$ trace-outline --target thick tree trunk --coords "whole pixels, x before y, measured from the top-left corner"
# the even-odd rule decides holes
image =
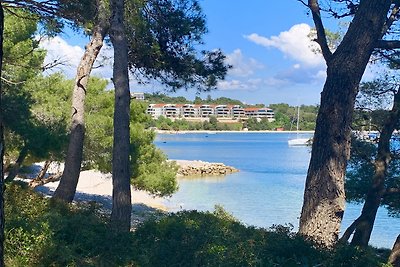
[[[380,206],[382,197],[385,192],[385,182],[387,174],[387,168],[391,161],[390,142],[391,137],[397,125],[400,118],[400,89],[394,96],[393,106],[383,126],[380,136],[377,156],[374,164],[375,166],[375,171],[371,187],[367,194],[361,215],[357,221],[353,238],[351,244],[353,245],[366,247],[368,245],[373,228],[378,208]]]
[[[98,22],[93,29],[91,39],[90,41],[86,46],[85,52],[78,67],[75,82],[72,99],[72,121],[69,144],[62,178],[54,194],[54,198],[60,200],[67,202],[71,202],[73,199],[76,191],[76,187],[78,182],[81,168],[85,130],[84,113],[85,99],[87,91],[87,86],[91,70],[96,59],[103,45],[103,41],[107,33],[109,24],[106,9],[102,0],[98,1],[99,11],[99,15]]]
[[[113,79],[115,90],[114,130],[112,180],[113,178],[113,202],[111,218],[111,223],[114,230],[121,232],[128,232],[130,229],[131,207],[130,170],[130,161],[129,157],[130,143],[130,132],[129,128],[130,112],[130,98],[128,68],[128,51],[127,42],[124,29],[124,0],[111,0],[111,9],[112,13],[111,20],[110,36],[114,49]]]
[[[398,235],[394,244],[390,255],[388,261],[389,264],[392,264],[393,267],[400,267],[400,235]]]
[[[5,146],[4,143],[3,120],[3,111],[2,98],[3,94],[2,87],[2,82],[0,82],[0,267],[4,267],[4,241],[5,237],[4,232],[5,227],[4,206],[4,169],[3,171],[4,164],[3,159],[4,161],[4,150]],[[3,53],[3,44],[4,22],[4,12],[3,7],[0,1],[0,78],[2,73]]]
[[[6,183],[13,181],[16,176],[18,173],[22,165],[22,164],[26,157],[28,153],[28,148],[25,144],[19,153],[19,155],[16,161],[9,170],[9,172],[6,179],[5,180]]]
[[[390,6],[391,0],[363,0],[360,4],[352,22],[343,40],[335,52],[327,61],[327,77],[321,97],[320,109],[318,114],[312,149],[312,153],[306,181],[303,206],[301,214],[299,232],[303,235],[322,245],[330,247],[337,241],[345,206],[344,177],[350,150],[351,124],[355,98],[358,91],[358,86],[376,42],[380,37],[386,16]]]

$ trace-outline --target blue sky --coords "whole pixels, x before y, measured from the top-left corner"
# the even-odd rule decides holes
[[[268,1],[264,0],[200,0],[204,12],[207,18],[207,23],[209,31],[204,37],[205,44],[203,48],[209,50],[220,48],[227,56],[227,62],[233,66],[225,81],[221,81],[218,86],[218,90],[200,94],[203,99],[209,94],[214,98],[222,96],[238,99],[249,104],[263,103],[267,105],[274,103],[288,103],[292,105],[305,104],[318,104],[325,77],[325,65],[322,57],[312,52],[311,47],[313,43],[306,37],[313,25],[311,18],[306,13],[306,8],[297,0]],[[88,38],[76,35],[69,31],[53,39],[43,43],[43,47],[50,49],[46,60],[50,61],[55,58],[62,58],[68,65],[59,70],[63,70],[69,78],[75,76],[75,68],[79,61]],[[162,91],[161,85],[150,85],[144,88],[131,81],[131,91],[138,91],[151,92]],[[95,70],[93,74],[109,79],[112,75],[111,66],[113,60],[109,60],[105,67]],[[195,90],[182,90],[170,95],[182,95],[192,100],[196,95]],[[101,54],[106,58],[112,55],[111,47],[105,47]],[[334,24],[326,26],[334,27]]]

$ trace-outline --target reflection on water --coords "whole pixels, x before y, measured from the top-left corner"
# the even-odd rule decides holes
[[[190,178],[179,179],[179,191],[167,201],[166,205],[174,211],[184,209],[213,210],[215,205],[219,204],[244,223],[261,227],[268,227],[274,224],[284,224],[291,223],[297,228],[301,209],[305,179],[310,158],[310,147],[289,147],[287,141],[295,136],[295,134],[285,133],[220,133],[209,135],[202,133],[190,134],[167,134],[157,135],[155,143],[160,148],[172,159],[199,160],[213,162],[220,162],[238,168],[240,172],[221,177]],[[377,246],[391,247],[396,237],[400,232],[400,219],[388,217],[385,209],[380,209],[374,230],[372,234],[371,243]],[[360,205],[348,204],[343,221],[343,230],[360,214]],[[303,134],[302,138],[307,138],[311,136]]]

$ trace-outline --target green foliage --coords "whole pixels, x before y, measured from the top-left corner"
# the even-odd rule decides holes
[[[386,264],[386,260],[389,255],[389,250],[385,250],[385,251],[373,249],[372,247],[364,248],[357,247],[346,245],[338,245],[335,249],[334,253],[332,253],[330,258],[326,262],[325,266],[338,267],[360,267],[369,266],[371,267],[376,266],[385,267],[390,267],[390,265]]]
[[[389,251],[377,251],[371,248],[365,250],[343,245],[328,251],[318,249],[292,232],[290,227],[275,226],[268,230],[245,226],[236,220],[218,205],[213,213],[207,212],[188,211],[169,215],[158,220],[145,222],[135,232],[117,236],[107,225],[108,217],[95,203],[72,205],[56,203],[18,184],[11,183],[7,187],[5,197],[6,229],[5,256],[6,266],[286,266],[324,266],[328,267],[345,266],[384,266]]]
[[[165,94],[160,93],[156,93],[150,94],[146,93],[144,94],[146,102],[153,103],[164,103],[179,104],[183,104],[190,103],[190,101],[186,99],[187,98],[181,96],[177,97],[172,97]]]
[[[96,169],[105,172],[111,172],[113,135],[113,123],[114,101],[114,93],[111,91],[106,91],[107,81],[99,78],[91,77],[87,87],[88,93],[85,102],[85,121],[86,127],[83,156],[83,169]]]
[[[290,246],[291,242],[297,238],[283,235],[280,241],[274,234],[264,230],[245,226],[234,220],[230,220],[229,217],[219,211],[215,215],[211,213],[202,213],[191,211],[171,215],[156,222],[150,222],[146,223],[134,233],[138,245],[137,257],[138,263],[142,266],[257,266],[290,266],[302,257],[297,255],[297,249],[293,250]],[[273,249],[282,246],[285,255],[274,255]],[[304,259],[299,261],[305,264],[308,255],[304,255]],[[317,256],[318,252],[310,247]],[[319,262],[315,256],[315,262]]]
[[[278,225],[268,229],[261,229],[244,226],[221,208],[217,205],[215,213],[206,212],[188,211],[170,215],[160,220],[147,222],[134,233],[137,250],[135,258],[140,266],[327,266],[331,267],[338,266],[382,266],[387,256],[381,257],[374,249],[355,249],[346,245],[338,247],[332,250],[325,250],[319,249],[292,232],[290,227]]]
[[[148,104],[138,101],[131,101],[131,118],[130,127],[131,145],[130,154],[132,177],[131,182],[135,188],[146,191],[154,195],[161,196],[172,195],[177,189],[176,175],[177,167],[174,163],[167,161],[166,155],[153,144],[155,136],[154,132],[144,128],[152,120],[145,112]],[[84,168],[89,169],[94,168],[103,172],[111,172],[112,167],[113,121],[113,92],[106,90],[107,81],[97,78],[91,78],[88,87],[89,92],[86,102],[86,133],[84,149]]]
[[[106,222],[106,217],[100,213],[96,205],[91,204],[75,206],[69,206],[59,203],[54,203],[29,189],[25,189],[17,184],[10,184],[7,188],[5,198],[6,229],[5,254],[6,266],[126,266],[133,263],[132,256],[131,236],[116,236],[109,228]]]
[[[296,130],[297,114],[297,107],[292,107],[287,104],[281,103],[279,104],[271,104],[269,107],[273,109],[275,114],[275,122],[272,124],[276,127],[282,127],[286,130]],[[299,130],[314,130],[315,128],[316,119],[318,111],[318,106],[309,105],[309,106],[305,105],[301,105],[300,107],[299,126]]]
[[[177,186],[176,175],[178,168],[175,163],[167,161],[166,155],[159,149],[153,143],[156,134],[153,131],[145,130],[144,125],[150,118],[145,112],[147,106],[145,103],[138,101],[132,101],[131,108],[131,146],[132,178],[131,183],[138,189],[145,190],[153,195],[162,196],[172,195],[178,188]]]
[[[67,138],[65,109],[61,111],[64,99],[62,95],[54,95],[61,92],[66,84],[63,78],[59,75],[44,77],[40,76],[45,53],[39,46],[35,36],[38,20],[32,14],[17,10],[15,14],[6,13],[4,39],[4,63],[2,84],[4,91],[2,105],[2,110],[5,114],[4,119],[7,149],[6,154],[6,161],[10,162],[15,158],[19,151],[27,150],[30,158],[40,159],[58,159],[62,157]]]
[[[5,90],[9,88],[15,89],[21,87],[23,82],[35,76],[41,72],[42,65],[45,55],[45,51],[39,48],[39,42],[35,39],[35,35],[37,28],[37,24],[38,20],[30,14],[16,9],[16,15],[5,12],[3,51],[4,56],[3,61],[3,68],[2,72],[3,78],[10,82],[4,84],[4,80],[2,81]]]
[[[202,44],[202,35],[206,33],[205,18],[197,0],[151,0],[147,1],[136,0],[127,2],[126,9],[130,16],[126,16],[126,29],[129,47],[129,67],[138,78],[156,79],[168,87],[173,91],[180,88],[195,88],[200,91],[215,89],[218,80],[225,77],[228,67],[224,64],[225,57],[220,50],[208,51],[196,51],[197,46]]]
[[[372,185],[372,180],[374,175],[375,169],[373,161],[377,154],[377,148],[376,144],[367,142],[353,138],[352,143],[351,156],[348,165],[345,181],[346,199],[351,202],[360,203],[364,202],[366,196]],[[386,176],[385,187],[388,191],[392,190],[397,191],[400,186],[399,174],[400,162],[397,156],[393,156],[388,168]],[[388,209],[389,215],[395,216],[399,216],[400,212],[400,206],[399,204],[400,196],[397,192],[392,194],[384,194],[381,203],[382,206],[384,206]],[[398,141],[394,141],[391,152],[395,155],[397,154]]]
[[[255,118],[250,118],[245,122],[244,127],[248,128],[248,130],[256,130],[254,131],[263,130],[273,130],[276,128],[276,124],[273,122],[269,122],[268,119],[264,118],[258,120]]]
[[[146,128],[155,127],[158,129],[163,130],[184,131],[191,130],[189,131],[196,130],[234,130],[238,131],[242,129],[242,123],[238,122],[239,123],[227,123],[217,122],[216,116],[211,116],[209,121],[189,121],[185,119],[180,119],[172,120],[163,116],[161,116],[156,119],[150,121],[146,123]]]

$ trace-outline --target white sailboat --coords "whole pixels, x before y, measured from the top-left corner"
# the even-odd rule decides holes
[[[297,135],[296,138],[288,140],[288,145],[291,146],[306,146],[310,145],[310,139],[308,138],[300,138],[299,135],[299,123],[300,111],[300,107],[298,106],[297,110],[297,114],[296,131]]]

